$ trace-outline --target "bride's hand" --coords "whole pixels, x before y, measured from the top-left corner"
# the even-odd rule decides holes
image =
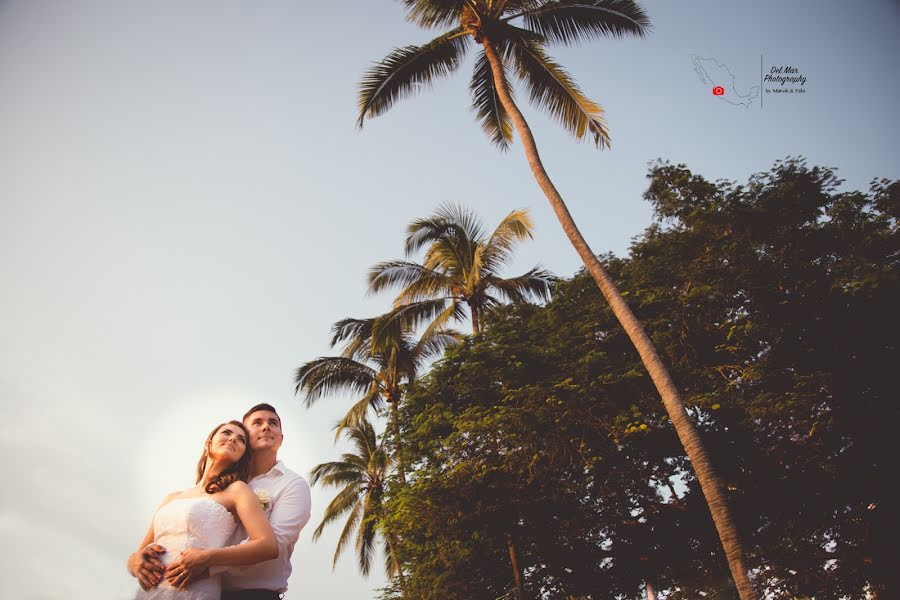
[[[167,569],[165,577],[171,586],[182,589],[194,581],[207,577],[210,555],[209,551],[191,547],[182,552],[179,558],[171,563]]]
[[[165,570],[165,566],[158,558],[165,553],[165,548],[158,544],[150,544],[141,550],[132,554],[127,561],[127,567],[129,572],[138,579],[141,586],[144,590],[148,590],[157,585],[162,579]]]

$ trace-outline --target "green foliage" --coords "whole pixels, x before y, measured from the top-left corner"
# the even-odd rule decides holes
[[[898,237],[896,213],[900,197],[900,185],[886,181],[875,182],[868,192],[842,192],[833,168],[808,167],[802,159],[786,159],[742,186],[729,182],[708,183],[681,165],[658,164],[651,170],[647,198],[670,227],[653,229],[633,250],[632,274],[637,285],[657,288],[657,300],[642,306],[643,318],[654,322],[654,334],[706,422],[707,438],[721,461],[737,507],[745,506],[743,528],[756,545],[761,579],[794,595],[820,598],[861,597],[866,580],[877,588],[887,585],[892,531],[885,508],[889,504],[888,479],[882,475],[892,468],[891,432],[899,412],[893,401],[891,367],[898,363]]]
[[[605,257],[611,273],[669,365],[726,486],[757,582],[775,597],[862,598],[866,587],[886,591],[897,531],[889,510],[893,429],[900,416],[891,374],[898,362],[896,306],[900,306],[898,215],[900,183],[881,180],[865,192],[843,192],[832,168],[808,167],[802,159],[788,159],[741,185],[727,181],[709,182],[680,165],[653,165],[646,195],[660,218],[634,244],[627,259]],[[441,361],[409,390],[399,418],[409,485],[389,488],[384,523],[399,537],[408,598],[495,599],[513,586],[506,536],[515,539],[529,597],[641,598],[642,581],[650,580],[671,599],[731,599],[735,594],[707,507],[664,410],[629,341],[585,274],[555,284],[552,301],[545,306],[522,304],[500,307],[490,315],[486,332],[448,350]]]

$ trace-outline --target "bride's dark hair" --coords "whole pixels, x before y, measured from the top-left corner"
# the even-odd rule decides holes
[[[202,480],[209,455],[209,449],[212,439],[221,427],[229,424],[237,427],[243,432],[245,439],[245,451],[242,457],[236,462],[211,479],[205,487],[206,493],[213,494],[225,489],[232,483],[238,480],[247,482],[249,478],[251,459],[251,451],[249,443],[249,435],[245,427],[240,421],[234,420],[217,425],[208,436],[205,443],[203,452],[198,463],[196,484]]]

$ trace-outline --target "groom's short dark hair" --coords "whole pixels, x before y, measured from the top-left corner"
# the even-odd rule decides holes
[[[247,417],[253,413],[259,411],[268,411],[274,413],[278,417],[279,425],[281,424],[281,419],[276,410],[272,405],[265,403],[261,403],[254,406],[247,411],[243,417],[241,421],[246,421]]]

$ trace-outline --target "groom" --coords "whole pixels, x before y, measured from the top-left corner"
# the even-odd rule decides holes
[[[309,485],[301,476],[288,469],[276,456],[283,440],[281,420],[274,407],[268,404],[258,404],[250,409],[242,418],[249,435],[249,443],[253,453],[249,485],[259,496],[279,547],[279,554],[276,559],[246,567],[212,567],[212,574],[223,573],[223,589],[222,600],[277,600],[286,589],[291,570],[290,558],[301,530],[310,518],[311,502]],[[165,575],[171,585],[182,588],[197,580],[209,576],[210,569],[187,569],[177,560],[170,565]],[[248,537],[244,529],[239,523],[229,544],[236,545]]]

